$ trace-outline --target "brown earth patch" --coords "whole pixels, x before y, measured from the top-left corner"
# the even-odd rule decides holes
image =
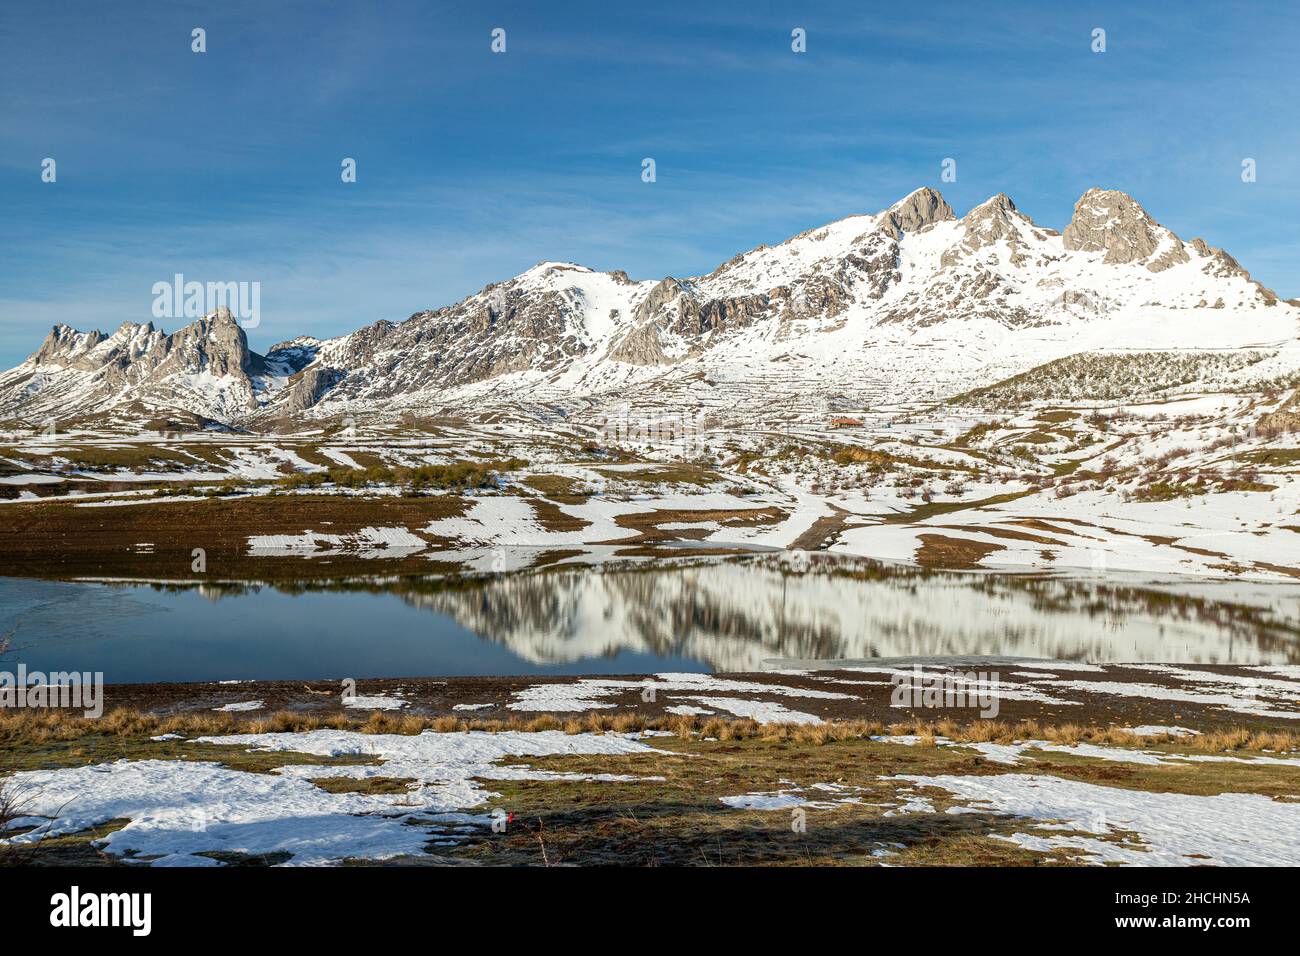
[[[205,498],[201,500],[145,499],[140,504],[80,507],[65,501],[7,505],[0,509],[0,574],[27,576],[99,576],[210,580],[221,577],[299,575],[306,571],[338,574],[377,569],[373,560],[342,555],[311,559],[296,555],[251,557],[247,540],[253,535],[354,534],[367,527],[403,527],[414,533],[435,520],[464,515],[470,500],[453,494],[421,497],[369,497],[338,495],[280,495]],[[401,561],[401,568],[433,573],[441,566],[419,556]],[[193,549],[203,549],[207,566],[204,576],[192,574]],[[451,542],[429,535],[430,547],[448,546]],[[390,563],[385,572],[397,569]]]
[[[603,730],[610,721],[676,720],[665,708],[697,696],[739,697],[769,701],[834,722],[873,721],[888,725],[911,721],[950,722],[965,728],[964,739],[997,739],[982,732],[1030,720],[1042,726],[1039,736],[1064,744],[1093,737],[1087,729],[1169,724],[1202,731],[1207,737],[1237,734],[1216,743],[1244,747],[1253,734],[1300,734],[1300,711],[1291,719],[1255,715],[1187,701],[1055,686],[1052,679],[1025,682],[1059,698],[1060,702],[1004,698],[994,719],[983,719],[969,706],[919,707],[895,706],[889,675],[865,662],[861,670],[822,669],[802,674],[755,672],[719,674],[718,678],[773,686],[773,690],[660,691],[652,702],[643,699],[641,684],[649,675],[610,674],[579,677],[545,675],[359,679],[355,692],[362,697],[400,697],[407,705],[398,710],[376,711],[344,707],[341,682],[330,680],[128,684],[108,685],[105,690],[106,717],[85,722],[75,710],[0,711],[0,746],[6,745],[5,727],[17,732],[45,722],[48,716],[108,733],[117,733],[116,710],[154,720],[183,719],[206,733],[235,733],[239,727],[275,719],[284,730],[373,724],[381,733],[409,721],[442,729],[487,729],[505,720],[504,729],[522,729],[537,721],[599,720]],[[573,711],[518,711],[507,707],[528,686],[573,684],[590,678],[626,681],[629,685],[595,701],[616,706]],[[1110,684],[1148,684],[1204,691],[1204,685],[1169,674],[1119,665],[1105,665],[1103,672],[1061,672],[1075,679]],[[797,698],[776,692],[782,688],[802,688],[843,693],[841,698]],[[1232,664],[1207,668],[1188,665],[1188,669],[1240,676],[1258,676],[1258,671]],[[252,699],[265,701],[262,710],[247,712],[221,712],[215,708]],[[717,713],[699,720],[740,721],[704,700],[690,702]],[[995,666],[1010,687],[1020,679],[1010,677],[1014,663]],[[1297,745],[1280,737],[1262,746],[1281,751]],[[1199,747],[1215,741],[1182,738],[1188,746]],[[476,705],[474,710],[456,710],[457,705]]]
[[[1012,518],[1005,523],[1018,525],[1035,530],[1072,537],[1082,537],[1091,540],[1102,540],[1094,536],[1082,534],[1076,530],[1060,527],[1042,519],[1034,518]]]
[[[714,532],[712,528],[664,530],[658,527],[663,524],[713,523],[725,527],[750,527],[780,523],[788,513],[775,506],[753,509],[660,509],[650,512],[619,515],[613,519],[619,527],[640,532],[637,538],[592,543],[607,544],[637,544],[658,541],[687,540],[699,540]]]
[[[1003,545],[935,534],[921,534],[918,539],[923,543],[916,551],[915,560],[921,567],[952,569],[969,569],[978,567],[983,558],[998,551],[1005,550]]]
[[[1053,546],[1060,546],[1063,542],[1058,540],[1028,533],[999,527],[995,525],[980,525],[976,526],[966,525],[932,525],[935,527],[958,531],[976,531],[990,536],[1013,540],[1017,540]]]
[[[845,529],[847,520],[854,516],[836,507],[832,514],[821,516],[789,546],[791,550],[803,550],[808,551],[825,550],[835,543],[839,536]]]
[[[589,527],[593,523],[586,519],[564,512],[555,501],[542,498],[527,498],[526,500],[533,509],[538,522],[547,532],[577,532]]]

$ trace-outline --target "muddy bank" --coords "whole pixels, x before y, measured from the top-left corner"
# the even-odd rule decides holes
[[[105,709],[125,708],[162,716],[230,711],[251,719],[281,711],[320,716],[343,714],[365,719],[372,713],[493,720],[551,715],[562,718],[624,714],[660,717],[689,714],[799,721],[871,720],[887,723],[912,719],[969,721],[982,718],[1093,726],[1169,725],[1210,732],[1232,728],[1300,730],[1300,678],[1282,677],[1274,669],[1242,666],[1081,665],[1005,662],[995,665],[927,666],[926,675],[947,680],[948,694],[939,700],[910,696],[910,666],[863,663],[859,669],[734,674],[404,678],[349,681],[261,681],[109,685],[105,689]],[[962,683],[962,674],[976,674],[984,683]]]

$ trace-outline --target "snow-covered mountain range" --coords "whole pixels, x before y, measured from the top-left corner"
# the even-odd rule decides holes
[[[1227,252],[1174,235],[1121,191],[1091,189],[1080,198],[1063,233],[1037,225],[1001,193],[958,218],[939,193],[923,187],[875,215],[855,215],[734,257],[705,276],[642,281],[569,263],[546,262],[455,303],[396,323],[381,321],[334,339],[294,338],[260,355],[249,349],[243,328],[222,310],[172,333],[128,322],[110,335],[57,325],[29,360],[0,376],[0,419],[51,420],[124,408],[146,412],[186,412],[228,424],[251,425],[282,418],[472,409],[511,405],[546,413],[636,399],[697,407],[805,400],[810,393],[848,395],[860,403],[946,397],[1076,352],[1121,349],[1276,349],[1298,343],[1300,307],[1258,284]]]

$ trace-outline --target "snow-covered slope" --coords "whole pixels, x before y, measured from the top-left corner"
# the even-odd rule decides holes
[[[402,323],[379,322],[337,339],[293,339],[261,357],[249,351],[242,330],[227,314],[214,315],[168,336],[150,326],[125,325],[110,337],[58,326],[29,361],[0,377],[0,418],[98,411],[127,403],[187,410],[232,424],[288,415],[319,416],[512,404],[535,409],[627,401],[630,396],[654,395],[670,403],[765,404],[835,389],[899,400],[947,397],[1076,352],[1121,349],[1266,349],[1294,342],[1300,330],[1300,307],[1259,286],[1231,256],[1198,240],[1180,240],[1122,192],[1094,189],[1083,194],[1064,232],[1038,226],[1001,193],[958,218],[937,192],[921,188],[878,214],[853,216],[737,256],[705,276],[645,282],[568,263],[546,262],[445,308],[415,314]]]
[[[233,421],[257,409],[258,379],[284,366],[249,351],[244,331],[227,310],[221,310],[169,335],[150,324],[125,324],[109,336],[99,331],[83,333],[64,325],[55,326],[35,354],[18,367],[0,375],[0,415],[21,416],[36,420],[59,419],[121,406],[186,411],[219,421]]]

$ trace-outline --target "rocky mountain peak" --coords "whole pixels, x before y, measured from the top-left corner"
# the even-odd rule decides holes
[[[80,351],[98,344],[104,337],[102,333],[97,331],[82,333],[67,325],[61,323],[54,325],[38,349],[28,360],[37,365],[50,364],[65,365]]]
[[[1071,221],[1063,233],[1064,248],[1070,251],[1105,252],[1104,263],[1121,264],[1145,260],[1155,252],[1163,235],[1167,233],[1134,199],[1122,191],[1093,188],[1084,193],[1075,206]]]
[[[64,324],[56,325],[25,365],[39,368],[44,372],[61,369],[87,376],[85,394],[92,400],[131,388],[143,397],[155,390],[170,393],[172,387],[164,384],[175,377],[206,376],[212,379],[228,378],[235,386],[232,396],[236,408],[242,411],[252,407],[252,387],[248,375],[262,370],[264,359],[249,350],[245,332],[230,311],[222,308],[169,334],[156,328],[151,321],[141,324],[126,321],[111,336],[99,331],[81,333]]]
[[[946,250],[941,260],[942,265],[947,268],[965,261],[967,257],[997,242],[1005,240],[1010,245],[1013,264],[1019,265],[1029,260],[1024,255],[1025,236],[1034,229],[1032,221],[1019,212],[1013,201],[1004,193],[999,193],[973,208],[960,220],[961,241]]]
[[[973,208],[966,215],[965,219],[978,218],[985,218],[993,216],[1004,216],[1018,211],[1016,205],[1005,193],[1000,192]]]
[[[1030,221],[1018,211],[1013,201],[1004,193],[999,193],[971,209],[961,220],[965,233],[969,236],[978,236],[985,242],[1010,236],[1015,232],[1015,220],[1020,220],[1026,223]]]
[[[914,232],[938,222],[954,220],[956,217],[952,209],[938,192],[928,187],[918,189],[892,205],[886,212],[886,220],[898,232]]]

